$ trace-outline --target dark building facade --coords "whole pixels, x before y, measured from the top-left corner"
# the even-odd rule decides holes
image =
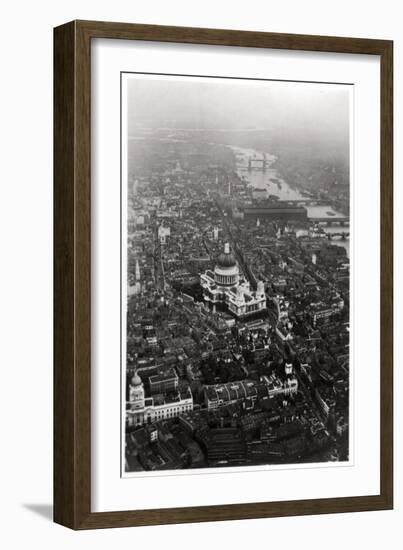
[[[303,206],[291,205],[285,202],[274,202],[276,203],[261,204],[263,203],[241,206],[239,209],[241,215],[243,219],[256,219],[289,220],[307,220],[308,216],[307,211]]]

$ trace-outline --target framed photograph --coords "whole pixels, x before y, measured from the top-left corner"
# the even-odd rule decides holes
[[[392,41],[81,21],[74,21],[54,29],[54,521],[74,529],[83,529],[389,509],[393,507],[392,268],[392,138]]]

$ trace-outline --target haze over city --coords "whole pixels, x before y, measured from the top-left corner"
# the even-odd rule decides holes
[[[188,77],[166,78],[162,77],[146,78],[136,77],[128,81],[128,101],[131,106],[129,117],[129,135],[135,134],[140,124],[152,128],[180,128],[204,130],[213,129],[239,130],[244,129],[270,129],[275,135],[283,139],[292,138],[296,135],[309,140],[343,143],[348,144],[349,126],[349,86],[334,85],[261,81],[250,81],[209,78],[204,81]]]

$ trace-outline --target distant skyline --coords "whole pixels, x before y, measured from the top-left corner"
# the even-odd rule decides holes
[[[348,143],[349,133],[349,85],[341,85],[268,81],[233,80],[216,78],[147,76],[136,75],[127,80],[129,136],[141,126],[155,128],[162,127],[196,129],[269,129],[277,133],[291,134],[302,131],[309,137]]]

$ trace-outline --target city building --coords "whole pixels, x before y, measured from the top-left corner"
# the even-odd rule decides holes
[[[149,377],[149,382],[150,390],[152,394],[158,394],[171,392],[178,389],[178,376],[173,368],[158,373]]]
[[[240,277],[238,264],[233,254],[230,250],[230,246],[227,242],[224,248],[224,252],[219,255],[213,272],[208,270],[200,276],[200,283],[203,289],[203,297],[206,305],[215,312],[217,304],[238,318],[242,318],[266,308],[266,299],[263,281],[258,282],[256,291],[251,290],[249,282],[245,279]]]
[[[175,391],[170,393],[154,395],[151,397],[145,397],[144,385],[139,375],[135,372],[129,387],[129,400],[126,407],[126,418],[129,426],[139,426],[161,420],[176,417],[186,412],[193,410],[193,397],[189,387],[184,391]]]
[[[160,225],[158,229],[158,235],[160,243],[161,244],[166,244],[168,239],[169,236],[170,238],[170,228],[163,225]]]
[[[286,201],[268,202],[266,204],[262,201],[257,201],[256,203],[246,204],[239,208],[239,215],[241,219],[257,219],[255,218],[274,220],[307,220],[308,216],[306,208],[288,203]]]
[[[342,311],[344,307],[344,300],[340,296],[336,296],[332,301],[330,308],[327,304],[321,303],[315,303],[311,304],[310,309],[310,316],[313,327],[329,323],[334,314],[338,313]]]
[[[269,377],[263,376],[259,382],[247,380],[204,386],[204,392],[205,404],[208,410],[217,408],[241,401],[246,401],[251,403],[252,409],[258,398],[273,397],[280,395],[286,396],[295,394],[298,390],[298,379],[293,375],[288,376],[284,381],[279,379],[274,374]]]
[[[208,463],[212,466],[226,464],[236,464],[244,462],[246,457],[246,443],[244,433],[235,428],[220,428],[209,430],[201,441],[206,450]]]
[[[128,294],[129,296],[133,295],[137,295],[141,293],[142,286],[141,285],[141,277],[140,270],[139,261],[140,260],[136,259],[135,270],[135,284],[128,287]]]

